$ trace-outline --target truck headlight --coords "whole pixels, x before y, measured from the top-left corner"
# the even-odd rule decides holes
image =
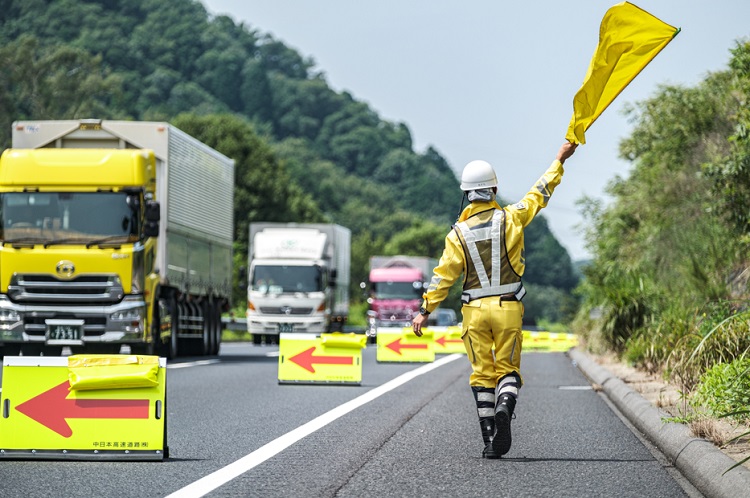
[[[143,325],[146,312],[146,305],[136,307],[118,311],[110,315],[110,321],[114,323],[120,323],[124,332],[128,333],[142,333],[144,329]]]
[[[10,330],[18,326],[21,321],[21,316],[17,311],[10,309],[4,308],[0,308],[0,330]]]
[[[0,296],[0,330],[9,330],[21,324],[22,318],[18,311],[11,308],[12,305],[7,296]]]

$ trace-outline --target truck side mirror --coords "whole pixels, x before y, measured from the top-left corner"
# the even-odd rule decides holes
[[[335,287],[336,285],[337,275],[337,271],[336,269],[332,269],[330,272],[330,282],[331,286]]]
[[[150,200],[146,202],[145,214],[144,235],[147,237],[155,237],[159,235],[160,207],[158,202]]]
[[[160,222],[160,206],[159,202],[151,200],[146,201],[145,215],[146,221]]]

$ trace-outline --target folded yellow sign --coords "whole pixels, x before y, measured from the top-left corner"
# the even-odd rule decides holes
[[[69,382],[71,390],[91,390],[153,387],[158,386],[158,378],[159,360],[158,356],[128,355],[73,355],[68,358]]]

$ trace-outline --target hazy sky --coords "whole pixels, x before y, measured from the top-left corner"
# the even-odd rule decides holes
[[[531,0],[514,2],[490,0],[202,0],[210,14],[226,14],[251,29],[270,34],[312,60],[334,90],[351,92],[355,99],[366,102],[385,120],[405,123],[411,131],[416,151],[422,153],[430,144],[443,155],[458,174],[471,159],[489,160],[498,174],[500,194],[509,203],[521,198],[548,166],[563,141],[572,113],[573,97],[581,85],[598,40],[600,22],[605,13],[617,1],[583,0]],[[589,256],[580,227],[585,220],[576,202],[584,195],[608,202],[605,186],[618,175],[627,177],[630,165],[618,158],[618,142],[632,130],[622,111],[623,105],[650,98],[661,84],[695,86],[710,72],[725,70],[736,42],[750,37],[750,0],[642,0],[631,2],[682,31],[623,92],[586,133],[586,142],[567,163],[564,178],[543,213],[553,232],[575,261]],[[461,194],[445,201],[457,206]]]

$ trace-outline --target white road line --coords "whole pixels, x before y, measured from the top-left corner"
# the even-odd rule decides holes
[[[175,369],[186,368],[195,366],[199,366],[213,364],[221,362],[219,359],[212,359],[210,360],[201,360],[189,362],[182,363],[168,364],[166,369]]]
[[[201,497],[248,471],[269,459],[303,438],[324,427],[344,415],[417,377],[465,356],[461,354],[452,354],[408,372],[347,402],[270,442],[242,458],[170,494],[165,498],[196,498]]]

